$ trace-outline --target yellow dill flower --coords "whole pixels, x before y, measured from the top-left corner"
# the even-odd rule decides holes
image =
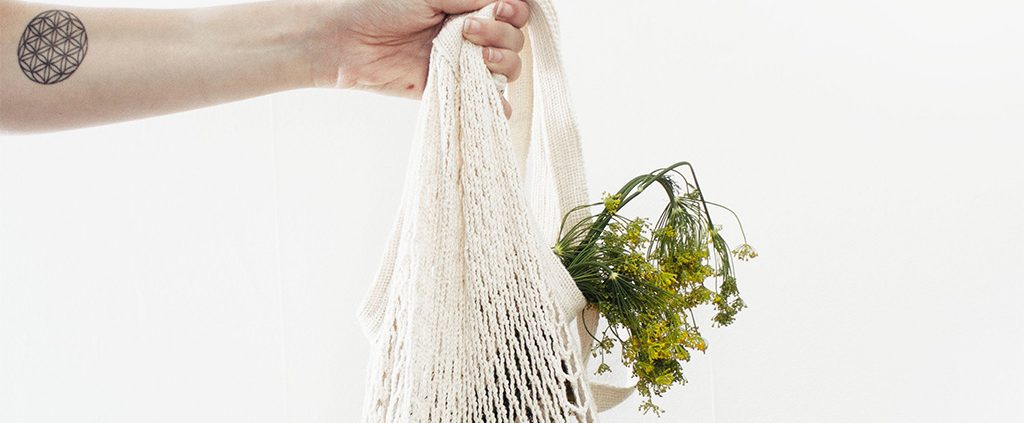
[[[601,357],[598,374],[610,372],[612,368],[604,363],[604,356],[619,346],[622,364],[631,369],[638,382],[635,388],[645,401],[639,409],[660,414],[663,410],[652,402],[653,396],[660,396],[672,386],[684,384],[683,363],[689,360],[693,351],[706,351],[709,342],[701,336],[693,310],[701,306],[713,307],[717,312],[711,322],[721,326],[728,325],[745,305],[739,297],[735,279],[729,264],[730,250],[721,235],[722,225],[713,224],[707,212],[708,204],[729,208],[705,201],[697,189],[683,193],[669,171],[689,163],[679,162],[669,167],[633,179],[614,195],[604,191],[600,202],[585,205],[605,208],[601,213],[568,228],[553,249],[566,267],[589,303],[593,305],[607,322],[607,326],[590,334],[594,342],[590,351],[593,357]],[[643,218],[628,219],[617,212],[647,187],[662,187],[671,200],[656,222]],[[744,260],[754,257],[758,254],[746,243],[730,252]],[[715,280],[714,291],[705,286],[705,281],[714,276],[722,276],[722,281]],[[688,181],[683,188],[696,185],[696,174],[691,185]]]
[[[615,213],[621,205],[621,195],[617,193],[613,195],[606,192],[604,192],[602,196],[602,200],[605,204],[605,208],[611,213]]]

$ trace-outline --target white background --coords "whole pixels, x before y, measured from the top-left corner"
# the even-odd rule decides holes
[[[740,289],[749,306],[728,329],[705,327],[711,349],[686,367],[689,383],[662,399],[666,422],[1024,422],[1023,200],[1019,164],[1024,121],[1024,5],[1015,1],[834,1],[648,0],[632,2],[559,0],[566,64],[583,135],[591,196],[617,189],[626,179],[678,160],[693,161],[707,198],[736,209],[760,258],[737,264]],[[301,90],[186,113],[84,130],[0,139],[0,422],[351,422],[359,419],[367,347],[354,312],[374,273],[398,203],[418,102],[356,92]],[[653,422],[653,415],[640,417],[636,397],[603,417],[607,422]],[[726,212],[711,209],[732,246],[740,243],[738,228]],[[151,6],[142,0],[103,4]]]

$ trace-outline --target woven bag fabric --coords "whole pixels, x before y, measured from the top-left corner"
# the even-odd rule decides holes
[[[449,17],[433,42],[427,82],[421,104],[400,206],[375,279],[363,300],[357,316],[371,344],[371,362],[367,370],[363,422],[597,422],[597,413],[618,404],[632,392],[634,387],[616,387],[589,382],[586,367],[591,341],[582,324],[595,329],[599,316],[587,303],[551,247],[556,242],[563,216],[574,207],[588,202],[580,141],[557,46],[557,20],[549,0],[530,0],[531,14],[523,56],[523,76],[509,86],[514,118],[504,118],[497,81],[484,64],[480,47],[464,39],[460,30],[468,14]],[[585,208],[570,214],[566,226],[590,215]],[[494,9],[492,4],[473,14],[491,19]]]

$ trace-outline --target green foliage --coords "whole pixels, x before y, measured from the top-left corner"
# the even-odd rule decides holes
[[[591,334],[595,341],[591,353],[602,358],[597,374],[611,371],[604,358],[618,344],[621,348],[621,360],[638,379],[637,390],[646,399],[639,409],[645,413],[652,411],[659,415],[665,410],[653,403],[653,396],[660,396],[675,384],[686,384],[681,363],[689,360],[693,350],[705,352],[707,345],[693,316],[693,309],[704,305],[711,306],[716,312],[712,320],[714,325],[725,326],[733,323],[736,314],[746,306],[739,294],[727,244],[720,235],[721,227],[712,223],[707,207],[712,202],[704,201],[691,166],[693,186],[675,168],[689,163],[681,162],[633,179],[614,194],[604,193],[602,202],[577,206],[564,217],[559,240],[553,248],[590,304],[596,307],[609,324],[600,334]],[[662,187],[669,200],[658,221],[653,225],[645,218],[628,219],[617,213],[630,201],[655,182]],[[601,212],[580,220],[566,230],[566,222],[575,210],[603,205]],[[746,242],[730,252],[745,261],[758,255]],[[670,171],[683,178],[685,191],[669,176]]]

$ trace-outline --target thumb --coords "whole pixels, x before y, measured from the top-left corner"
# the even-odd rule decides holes
[[[435,9],[447,14],[460,14],[478,10],[493,2],[495,0],[427,0],[428,5],[429,4]]]

